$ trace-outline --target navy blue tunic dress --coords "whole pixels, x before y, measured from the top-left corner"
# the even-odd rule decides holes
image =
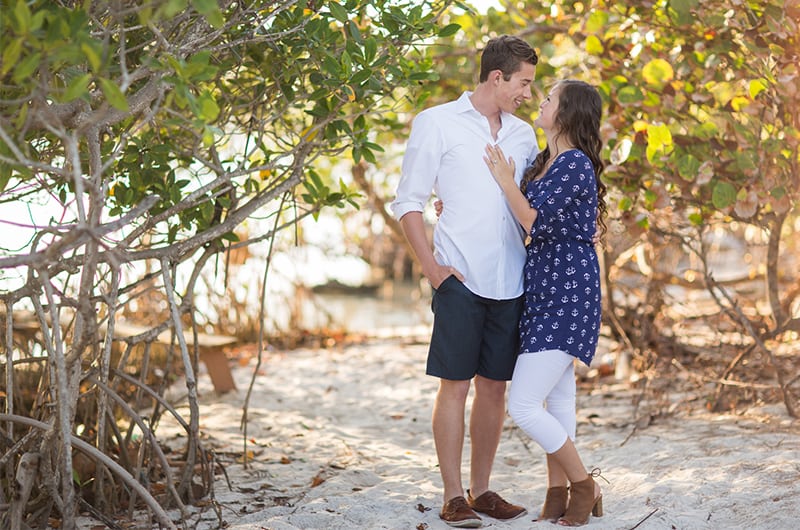
[[[531,206],[539,212],[531,230],[531,241],[527,248],[527,259],[524,270],[525,300],[524,312],[520,321],[520,351],[524,353],[558,349],[576,357],[586,364],[590,364],[596,350],[601,320],[600,270],[596,251],[592,240],[596,230],[597,208],[597,187],[592,163],[583,151],[575,149],[560,153],[543,178],[528,183],[525,194]]]

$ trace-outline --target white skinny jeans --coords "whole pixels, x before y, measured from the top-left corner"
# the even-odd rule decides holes
[[[560,350],[549,350],[531,353],[521,353],[517,359],[509,393],[508,404],[509,413],[515,423],[544,449],[546,453],[552,454],[563,446],[568,437],[574,441],[576,432],[576,387],[574,371],[574,357]]]

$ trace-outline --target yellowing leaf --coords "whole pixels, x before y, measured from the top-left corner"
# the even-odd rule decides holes
[[[586,52],[591,55],[600,56],[603,54],[604,50],[603,44],[598,37],[594,35],[589,35],[586,40],[585,45]]]
[[[214,135],[213,130],[209,127],[204,127],[202,137],[203,145],[207,147],[213,145],[214,141]]]
[[[768,88],[767,82],[763,78],[761,79],[751,80],[749,84],[749,93],[751,98],[755,99],[760,93]]]
[[[725,82],[720,82],[716,83],[708,83],[707,88],[713,95],[718,104],[723,105],[727,105],[730,100],[735,96],[735,88],[731,83]]]
[[[236,462],[239,463],[243,463],[243,462],[252,460],[255,456],[253,451],[251,450],[247,450],[246,452],[236,458]]]
[[[730,102],[732,107],[734,111],[739,111],[750,104],[751,100],[749,98],[742,96],[735,96]]]
[[[647,143],[646,156],[651,163],[655,161],[657,155],[671,152],[672,142],[672,136],[668,127],[663,124],[658,125],[649,125],[647,128]]]
[[[355,101],[356,97],[355,91],[353,89],[350,85],[344,84],[346,85],[343,85],[342,89],[346,94],[347,99],[351,102]]]
[[[316,136],[318,132],[318,129],[313,129],[312,131],[313,126],[314,125],[312,125],[303,130],[301,134],[301,138],[306,141],[312,141]]]
[[[646,64],[642,70],[642,76],[647,84],[658,88],[662,88],[666,84],[674,78],[674,71],[670,63],[663,59],[653,59]]]

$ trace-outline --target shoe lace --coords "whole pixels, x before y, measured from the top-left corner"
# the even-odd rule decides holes
[[[592,478],[599,478],[603,479],[606,483],[610,485],[610,481],[605,478],[601,473],[601,469],[596,467],[594,468],[593,468],[589,474]]]
[[[457,497],[455,498],[450,500],[448,504],[452,509],[457,511],[459,509],[465,506],[469,508],[469,506],[466,500],[462,497]]]
[[[611,484],[607,478],[603,476],[601,471],[599,467],[594,467],[596,468],[592,468],[592,470],[589,474],[590,477],[595,478],[600,478],[606,481],[606,484]]]

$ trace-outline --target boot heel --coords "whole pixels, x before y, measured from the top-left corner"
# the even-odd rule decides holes
[[[598,517],[603,516],[602,495],[602,491],[595,497],[597,486],[593,478],[599,476],[599,470],[593,470],[591,474],[584,480],[577,482],[571,482],[570,489],[570,495],[566,511],[563,517],[557,521],[559,525],[566,526],[584,526],[589,520],[591,514]]]
[[[592,515],[596,517],[602,517],[603,515],[603,510],[602,495],[598,497],[596,501],[592,510]]]

